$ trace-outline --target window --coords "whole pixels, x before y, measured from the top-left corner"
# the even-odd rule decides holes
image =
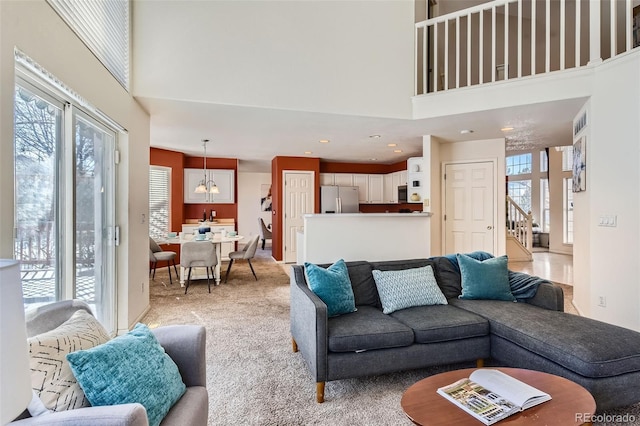
[[[157,239],[165,238],[170,230],[169,211],[170,213],[170,194],[171,168],[156,166],[151,166],[149,173],[149,233],[152,238]]]
[[[520,208],[526,212],[531,212],[531,180],[527,180],[513,181],[510,180],[508,183],[508,195],[517,203]]]
[[[573,146],[563,146],[562,149],[562,171],[567,171],[572,172],[573,168]]]
[[[48,0],[49,3],[116,79],[128,90],[129,86],[129,67],[130,21],[129,0],[101,0],[97,1],[75,0]]]
[[[539,225],[543,233],[550,233],[550,209],[549,186],[549,180],[546,178],[541,178],[540,181],[540,203],[541,209]]]
[[[14,165],[15,177],[14,222],[15,232],[14,257],[21,261],[21,273],[25,306],[67,299],[81,299],[88,303],[107,330],[115,332],[115,168],[114,157],[118,131],[107,124],[91,111],[83,111],[77,104],[78,100],[65,95],[72,92],[43,73],[37,75],[18,65],[14,97]]]
[[[564,244],[573,244],[573,189],[572,191],[573,179],[571,178],[564,178],[563,181],[564,185],[563,198],[563,220],[564,224],[563,241]]]
[[[524,174],[528,174],[532,172],[532,153],[527,153],[525,154],[515,155],[506,157],[506,174],[509,176],[519,175]]]
[[[548,172],[548,158],[546,150],[541,150],[540,153],[540,173],[544,173]]]

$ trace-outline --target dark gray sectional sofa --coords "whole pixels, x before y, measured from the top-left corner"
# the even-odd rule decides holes
[[[301,353],[317,384],[317,402],[323,402],[325,382],[349,378],[382,374],[412,369],[474,361],[481,367],[486,359],[497,365],[534,369],[565,377],[585,387],[594,397],[599,411],[632,404],[640,400],[640,333],[620,327],[563,312],[564,302],[562,288],[548,282],[540,283],[533,297],[515,302],[491,300],[463,300],[458,298],[462,290],[460,272],[448,257],[379,262],[346,262],[357,308],[356,312],[328,318],[326,304],[307,287],[303,265],[292,266],[291,281],[291,330],[294,351]],[[447,305],[420,306],[403,309],[387,315],[383,312],[371,270],[398,270],[427,266],[432,265],[439,286],[448,301]]]

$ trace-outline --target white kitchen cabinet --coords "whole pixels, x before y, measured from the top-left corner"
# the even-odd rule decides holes
[[[406,185],[406,180],[407,172],[408,171],[404,170],[391,173],[384,175],[383,182],[384,183],[383,194],[384,203],[398,203],[398,186]]]
[[[332,173],[320,173],[320,184],[321,186],[326,185],[335,185],[335,181],[334,174]]]
[[[368,195],[367,202],[374,204],[380,204],[385,202],[384,197],[384,175],[380,174],[368,174]]]
[[[184,170],[184,204],[222,204],[235,202],[235,171],[228,169],[207,169],[206,180],[215,182],[220,191],[218,194],[200,193],[194,193],[195,189],[204,177],[204,169],[192,169],[188,168]]]
[[[383,180],[383,197],[385,203],[397,203],[397,186],[394,186],[393,181],[393,173],[389,173],[384,175]]]
[[[354,182],[353,177],[354,175],[350,173],[335,173],[334,176],[334,184],[337,186],[357,186]]]
[[[407,170],[402,170],[404,171],[397,172],[399,177],[399,181],[398,185],[407,185],[408,180],[407,179],[407,174],[408,176]]]
[[[369,191],[368,187],[369,183],[368,174],[353,174],[353,186],[357,186],[358,188],[359,203],[363,204],[368,203],[369,195]]]

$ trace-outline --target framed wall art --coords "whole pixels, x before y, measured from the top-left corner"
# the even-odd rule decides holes
[[[573,150],[573,184],[572,188],[573,192],[580,192],[586,190],[586,137],[582,137],[574,143]]]

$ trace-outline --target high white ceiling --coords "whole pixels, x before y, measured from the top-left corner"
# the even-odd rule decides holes
[[[272,159],[276,156],[301,156],[318,157],[323,161],[389,164],[422,154],[422,136],[429,134],[447,141],[479,140],[506,137],[508,149],[526,149],[571,144],[572,120],[585,101],[578,99],[436,118],[417,120],[406,120],[317,113],[144,98],[138,99],[151,115],[151,146],[202,156],[203,150],[201,141],[204,137],[211,140],[207,147],[208,157],[238,158],[240,171],[269,172]],[[512,131],[500,131],[505,126],[515,127]],[[396,143],[398,147],[388,147],[388,143]],[[323,139],[328,139],[330,143],[319,143]],[[473,130],[462,135],[461,130]],[[402,153],[394,153],[394,149],[401,149]],[[372,139],[370,135],[381,135]]]
[[[481,140],[506,137],[508,150],[571,144],[572,119],[584,103],[583,98],[487,110],[482,98],[476,98],[474,113],[411,120],[414,66],[413,38],[414,6],[412,1],[226,1],[159,1],[135,0],[133,11],[133,93],[151,116],[151,146],[201,156],[203,151],[201,139],[210,139],[206,152],[209,157],[238,158],[240,171],[268,172],[274,156],[311,156],[326,161],[391,164],[413,156],[422,156],[422,135],[433,135],[445,141]],[[513,131],[503,133],[500,129],[506,126],[514,127]],[[479,0],[467,0],[464,5],[476,4]],[[446,7],[446,0],[439,0],[440,7]],[[473,130],[461,135],[460,130]]]

